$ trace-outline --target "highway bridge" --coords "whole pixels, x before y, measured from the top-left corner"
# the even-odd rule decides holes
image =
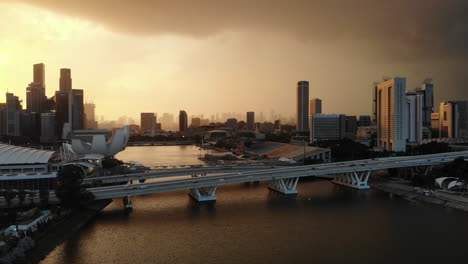
[[[147,182],[91,188],[87,189],[94,194],[96,199],[127,198],[132,196],[179,190],[190,190],[190,194],[196,201],[207,201],[216,199],[216,187],[221,185],[260,181],[270,181],[269,188],[284,194],[293,194],[297,192],[298,179],[302,177],[318,177],[332,179],[334,183],[360,189],[368,189],[368,179],[373,171],[395,168],[416,168],[424,173],[430,173],[432,166],[451,162],[457,158],[462,157],[468,160],[468,151],[462,151],[427,155],[392,157],[319,164],[315,165],[265,168],[245,168],[226,173],[230,169],[220,168],[198,168],[158,172],[152,172],[144,174],[133,174],[104,177],[100,179],[105,182],[118,181],[137,181],[144,178]]]
[[[216,200],[216,188],[221,185],[261,181],[269,181],[269,188],[283,194],[296,194],[299,177],[318,177],[331,179],[334,183],[358,189],[369,189],[368,181],[372,172],[382,170],[396,168],[413,168],[421,173],[430,173],[433,166],[451,162],[457,158],[462,157],[468,161],[468,151],[461,151],[427,155],[392,157],[319,164],[303,166],[283,166],[277,167],[271,166],[205,167],[178,169],[168,169],[148,172],[88,178],[83,182],[90,183],[96,180],[106,184],[113,183],[126,183],[124,184],[101,187],[87,188],[94,195],[97,200],[104,199],[123,198],[124,202],[130,202],[129,198],[133,196],[180,190],[190,190],[189,194],[197,201],[205,201]],[[52,191],[49,196],[49,203],[60,203]],[[8,206],[4,197],[0,197],[0,207]],[[39,197],[34,197],[38,201]]]

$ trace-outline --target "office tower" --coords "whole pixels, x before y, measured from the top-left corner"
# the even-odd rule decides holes
[[[377,146],[388,151],[402,152],[406,151],[407,127],[407,106],[405,90],[406,92],[406,78],[401,78],[397,77],[387,79],[377,84]]]
[[[421,95],[423,96],[422,101],[422,125],[427,128],[431,127],[431,114],[433,113],[434,101],[434,86],[432,83],[432,79],[428,78],[426,79],[425,79],[421,87],[416,88],[416,92]]]
[[[6,135],[6,126],[7,122],[6,119],[7,111],[7,107],[6,103],[0,103],[0,136]]]
[[[18,97],[11,93],[7,93],[6,96],[6,134],[9,136],[20,136],[21,134],[21,128],[20,124],[22,107],[21,102]]]
[[[82,89],[72,89],[71,94],[71,106],[72,116],[71,120],[72,130],[75,130],[84,129],[85,122],[84,103],[84,93]]]
[[[45,65],[42,63],[38,63],[40,64],[34,64],[33,67],[33,83],[36,83],[40,85],[40,87],[44,88],[45,90]]]
[[[60,71],[59,88],[60,92],[69,93],[73,92],[72,91],[72,85],[71,70],[66,68],[61,68]]]
[[[440,116],[439,123],[439,138],[451,138],[468,137],[468,101],[449,101],[440,103],[439,112]]]
[[[226,125],[226,126],[232,129],[232,130],[236,130],[237,128],[237,124],[238,120],[235,118],[229,118],[228,120],[227,118]]]
[[[141,135],[149,135],[154,136],[154,134],[156,130],[156,115],[153,113],[141,113],[140,116],[141,117],[140,122],[140,131]]]
[[[72,98],[69,98],[69,93],[59,92],[61,91],[56,91],[55,96],[56,114],[55,112],[56,134],[57,138],[62,138],[64,124],[69,122],[69,102]]]
[[[34,113],[32,112],[39,113],[46,112],[47,102],[47,98],[45,94],[45,88],[43,87],[41,83],[33,82],[34,83],[30,83],[26,89],[27,111],[29,113]]]
[[[57,139],[56,134],[56,129],[55,125],[56,125],[55,117],[55,113],[51,112],[52,113],[41,113],[40,117],[41,127],[40,141],[43,142],[51,142],[56,140]]]
[[[322,113],[322,100],[318,98],[314,98],[310,100],[310,111],[309,115],[320,114]]]
[[[179,131],[181,132],[185,132],[187,130],[188,126],[188,119],[186,111],[182,110],[180,110],[179,115]]]
[[[408,131],[408,142],[411,143],[420,144],[422,140],[423,132],[423,126],[424,112],[423,108],[425,96],[417,92],[408,91],[406,94],[407,101],[408,125],[407,123]]]
[[[455,104],[457,105],[458,111],[458,137],[464,138],[468,138],[468,101],[450,101],[450,103]]]
[[[438,113],[432,113],[431,116],[431,134],[432,138],[438,138],[441,136],[439,135],[440,129],[440,114]]]
[[[314,142],[322,140],[339,140],[345,137],[345,115],[327,114],[316,114],[310,116],[310,141]]]
[[[247,130],[255,130],[255,113],[253,112],[247,112],[246,121],[247,119]]]
[[[307,131],[309,130],[308,123],[308,118],[309,114],[308,113],[309,109],[308,105],[309,101],[309,82],[307,81],[299,81],[297,84],[297,93],[296,126],[296,130],[301,131]]]
[[[174,119],[174,115],[169,113],[163,113],[161,117],[159,118],[161,125],[162,123],[162,128],[165,130],[176,129],[177,124],[176,126]]]
[[[373,97],[372,106],[372,125],[376,125],[377,123],[377,104],[378,90],[378,86],[377,86],[379,82],[375,82],[373,83],[372,92],[372,99]]]
[[[96,129],[98,128],[98,124],[95,117],[95,104],[93,103],[85,103],[84,106],[84,111],[86,120],[85,123],[85,128],[88,129]]]
[[[33,82],[29,84],[26,90],[27,113],[31,113],[33,112],[40,113],[45,112],[47,104],[47,98],[45,94],[45,67],[43,63],[38,64],[33,64]]]
[[[371,116],[365,115],[361,116],[359,116],[358,126],[371,126]]]
[[[24,112],[20,114],[20,118],[21,136],[27,137],[33,141],[39,141],[41,132],[41,113],[31,112],[33,113],[31,113]]]
[[[202,126],[201,125],[201,119],[196,117],[195,117],[191,119],[191,126],[196,127]]]

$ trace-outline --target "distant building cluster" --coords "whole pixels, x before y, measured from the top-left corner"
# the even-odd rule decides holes
[[[45,70],[45,66],[43,63],[33,64],[33,80],[26,88],[26,109],[23,109],[22,101],[12,93],[6,93],[6,103],[0,104],[0,134],[8,136],[25,136],[36,142],[54,142],[67,138],[72,131],[87,128],[97,128],[97,123],[95,119],[95,105],[91,103],[84,103],[84,90],[72,88],[71,70],[64,68],[60,70],[59,88],[51,98],[46,97]]]

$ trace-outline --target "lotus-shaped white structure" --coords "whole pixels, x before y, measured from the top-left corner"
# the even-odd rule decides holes
[[[106,142],[105,135],[94,135],[92,138],[92,142],[88,142],[82,139],[72,139],[70,144],[65,144],[68,150],[77,155],[100,154],[106,157],[113,156],[119,152],[125,149],[129,139],[129,127],[125,126],[121,129],[115,130],[112,135],[110,139]]]

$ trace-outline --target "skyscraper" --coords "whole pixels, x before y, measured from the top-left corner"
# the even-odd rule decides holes
[[[33,67],[33,81],[34,83],[38,83],[41,87],[45,89],[45,65],[42,63],[38,63],[40,64],[34,64]]]
[[[408,119],[408,142],[417,144],[421,143],[423,134],[423,123],[424,113],[423,109],[424,99],[424,95],[417,92],[408,91],[406,92]]]
[[[7,93],[6,96],[6,134],[9,136],[20,136],[21,134],[21,128],[20,124],[22,107],[21,102],[18,97],[19,96],[16,96],[12,93]]]
[[[85,128],[88,129],[97,129],[98,127],[97,120],[96,122],[95,115],[95,104],[93,103],[86,103],[84,104],[85,120]]]
[[[408,124],[406,94],[406,78],[394,77],[396,78],[385,79],[381,82],[377,84],[376,106],[377,114],[377,146],[389,151],[401,152],[406,151],[407,128]]]
[[[432,83],[432,79],[428,78],[426,79],[425,79],[421,87],[417,88],[416,87],[416,92],[421,95],[423,96],[421,103],[422,103],[422,125],[425,127],[430,128],[431,126],[431,114],[433,113],[434,101],[434,86]]]
[[[55,141],[56,139],[56,129],[55,125],[56,125],[55,117],[55,113],[51,112],[49,113],[42,113],[41,116],[40,120],[41,124],[41,130],[40,141],[43,142],[48,142]]]
[[[69,122],[69,93],[62,92],[58,91],[56,91],[55,96],[56,112],[55,119],[56,127],[55,125],[56,130],[56,134],[58,138],[62,138],[63,128],[64,124]]]
[[[83,129],[85,124],[84,102],[84,91],[81,89],[72,89],[71,92],[71,98],[72,98],[71,102],[72,106],[71,105],[72,113],[72,129],[75,130]]]
[[[156,117],[154,113],[141,113],[140,116],[140,131],[141,135],[151,135],[153,136],[156,130]]]
[[[179,115],[179,131],[181,132],[185,132],[187,130],[188,124],[188,119],[186,111],[182,110],[180,110]]]
[[[451,138],[468,137],[468,101],[449,101],[440,103],[439,112],[440,116],[439,117],[439,138]]]
[[[309,82],[307,81],[299,81],[297,84],[297,93],[296,126],[296,130],[301,131],[308,131],[309,129],[308,121],[309,117],[309,104],[308,106],[309,100]]]
[[[30,83],[26,89],[27,111],[29,113],[41,113],[45,112],[47,102],[47,98],[45,94],[45,89],[42,85],[41,83],[33,82],[34,83]]]
[[[308,114],[312,115],[317,114],[321,114],[322,112],[322,100],[318,98],[314,98],[310,100],[310,113]]]
[[[6,103],[0,103],[0,136],[6,135],[6,128],[7,120],[6,122],[7,110],[6,112],[7,107]]]
[[[29,84],[26,90],[27,113],[40,113],[45,112],[47,102],[47,98],[45,92],[45,66],[43,63],[33,64],[33,82]]]
[[[253,112],[247,112],[247,117],[246,115],[247,123],[247,130],[254,130],[255,128],[255,113]]]
[[[64,68],[60,69],[60,71],[59,88],[60,92],[62,92],[71,93],[72,89],[72,85],[71,70],[66,68]]]

